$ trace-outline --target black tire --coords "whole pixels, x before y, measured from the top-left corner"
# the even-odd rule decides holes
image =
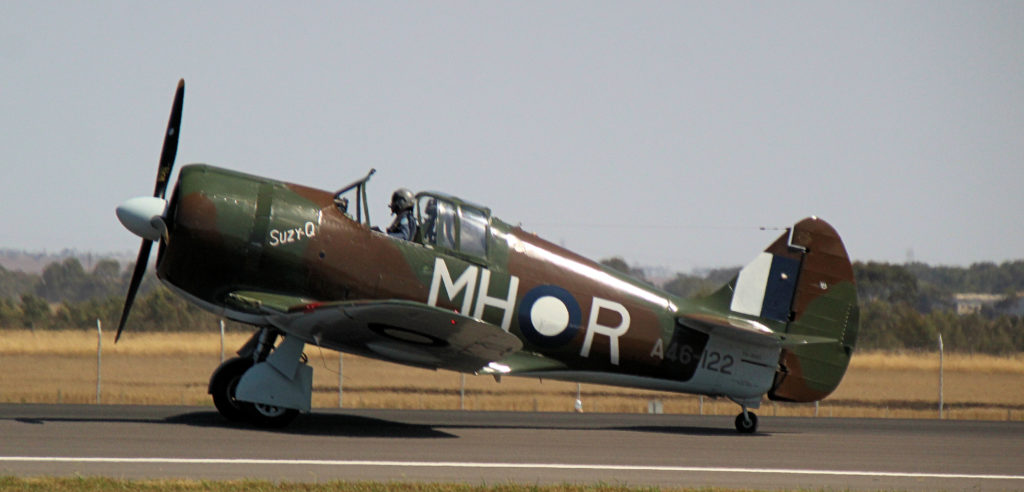
[[[247,408],[253,404],[235,400],[235,391],[242,375],[253,366],[253,360],[249,357],[240,357],[227,360],[218,367],[212,375],[209,386],[209,392],[212,396],[214,404],[220,414],[230,422],[251,422],[251,411]]]
[[[751,434],[756,432],[758,424],[758,420],[757,415],[753,412],[748,411],[745,418],[744,413],[740,413],[736,418],[735,422],[735,426],[738,432],[747,434]]]

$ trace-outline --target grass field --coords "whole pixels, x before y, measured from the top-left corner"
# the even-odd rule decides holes
[[[464,397],[460,397],[463,376],[455,372],[423,370],[347,355],[342,358],[343,379],[339,377],[339,354],[307,346],[308,361],[314,368],[314,408],[339,407],[339,378],[342,382],[341,406],[351,408],[444,409],[542,411],[572,411],[577,389],[576,383],[506,377],[499,383],[489,376],[465,375]],[[129,333],[115,346],[111,334],[103,335],[99,402],[105,404],[164,404],[211,405],[206,388],[209,376],[221,361],[220,335],[205,333],[175,334]],[[938,353],[907,354],[857,353],[840,388],[816,408],[814,404],[763,404],[760,415],[859,417],[938,418]],[[97,334],[89,331],[26,331],[0,330],[0,402],[49,403],[97,403]],[[945,418],[1001,420],[1024,420],[1024,353],[1011,357],[947,354],[943,362]],[[584,412],[646,412],[650,401],[659,400],[665,413],[734,415],[739,408],[729,400],[586,384],[580,386]],[[245,334],[228,334],[225,343],[226,358],[249,337]]]

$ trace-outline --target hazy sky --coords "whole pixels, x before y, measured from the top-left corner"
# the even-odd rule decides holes
[[[121,227],[113,211],[122,200],[151,192],[175,83],[185,77],[186,95],[177,165],[204,162],[332,190],[377,167],[370,189],[375,223],[388,223],[386,202],[396,186],[444,191],[491,207],[495,215],[595,259],[619,255],[634,263],[680,269],[745,264],[780,232],[757,230],[761,226],[787,226],[810,214],[825,218],[839,230],[853,259],[958,264],[1024,258],[1024,2],[760,2],[560,1],[547,2],[66,2],[0,1],[0,249],[135,251],[140,240]]]

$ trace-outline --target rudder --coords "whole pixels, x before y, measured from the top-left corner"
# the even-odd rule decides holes
[[[827,338],[830,342],[801,344],[784,346],[780,360],[780,369],[768,396],[774,400],[805,402],[821,400],[836,388],[844,375],[855,347],[859,324],[859,309],[853,269],[845,248],[837,232],[825,221],[815,218],[809,218],[796,223],[791,234],[791,248],[802,249],[801,267],[791,307],[791,319],[786,327],[786,334]]]

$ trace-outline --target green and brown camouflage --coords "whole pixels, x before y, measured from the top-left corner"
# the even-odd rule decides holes
[[[331,304],[380,300],[405,301],[448,310],[499,328],[517,338],[523,347],[472,371],[603,383],[731,397],[750,407],[765,393],[775,400],[815,401],[829,394],[841,380],[856,341],[858,312],[851,265],[838,235],[826,222],[814,218],[802,220],[767,248],[761,259],[716,293],[704,299],[682,299],[585,258],[493,217],[488,209],[442,193],[419,193],[417,211],[421,232],[410,242],[373,230],[365,216],[359,220],[340,209],[334,193],[204,165],[184,166],[165,217],[169,227],[158,257],[158,275],[174,289],[200,305],[240,321],[263,325],[272,324],[267,312],[292,313]],[[396,356],[393,350],[375,350],[366,339],[347,340],[322,327],[319,344],[340,350],[426,367],[467,369]],[[765,294],[765,282],[772,284],[782,305],[766,315],[734,300],[738,285]],[[402,326],[377,333],[416,345],[420,337],[433,343],[448,343],[426,326]],[[445,215],[446,222],[434,219],[435,234],[426,234],[429,206]],[[364,211],[366,185],[359,183],[356,210]]]

